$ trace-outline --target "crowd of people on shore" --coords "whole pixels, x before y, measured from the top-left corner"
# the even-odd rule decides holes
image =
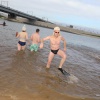
[[[46,68],[50,68],[51,63],[53,59],[56,54],[60,56],[62,58],[59,65],[58,69],[64,74],[68,74],[69,73],[65,72],[66,71],[62,69],[62,67],[66,59],[66,48],[67,50],[66,45],[67,45],[66,41],[63,36],[62,37],[60,33],[60,29],[59,27],[55,27],[53,31],[53,34],[44,38],[41,39],[40,36],[39,32],[41,31],[38,29],[36,29],[36,32],[31,35],[30,39],[28,37],[28,32],[27,34],[25,24],[22,28],[22,32],[16,32],[16,37],[19,38],[18,44],[17,45],[18,51],[23,50],[25,50],[26,46],[26,42],[30,43],[30,40],[31,40],[30,50],[31,52],[36,51],[34,52],[38,51],[39,47],[41,49],[43,49],[44,45],[44,41],[49,40],[50,40],[50,50],[51,48],[49,55],[48,54],[48,59],[47,63]],[[60,42],[63,41],[64,47],[64,48],[62,51],[60,48]]]

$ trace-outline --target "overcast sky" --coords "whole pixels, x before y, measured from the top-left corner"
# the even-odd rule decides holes
[[[1,0],[3,5],[7,6],[7,2],[2,2],[4,1],[8,1],[8,6],[12,8],[32,15],[35,16],[42,18],[44,17],[47,20],[57,22],[73,25],[81,26],[85,26],[87,27],[99,29],[100,27],[100,0]]]

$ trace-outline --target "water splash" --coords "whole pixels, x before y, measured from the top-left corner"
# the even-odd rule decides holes
[[[96,94],[97,97],[100,97],[100,94]]]
[[[73,84],[74,83],[78,83],[79,79],[75,76],[73,74],[69,74],[71,75],[67,77],[69,78],[66,79],[68,79],[68,83]]]

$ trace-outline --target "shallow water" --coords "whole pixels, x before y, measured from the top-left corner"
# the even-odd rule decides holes
[[[86,98],[91,98],[94,100],[99,100],[100,98],[100,47],[99,42],[100,44],[100,39],[91,37],[89,37],[62,32],[61,33],[65,38],[67,41],[67,59],[65,63],[64,64],[63,68],[67,71],[72,75],[69,79],[62,75],[60,71],[57,69],[59,64],[60,60],[59,56],[55,56],[52,62],[51,67],[49,70],[45,68],[48,56],[49,50],[49,41],[45,42],[44,49],[40,50],[39,51],[35,53],[31,53],[29,50],[29,45],[27,45],[25,52],[17,52],[17,43],[18,39],[16,39],[15,35],[16,31],[21,31],[21,27],[24,25],[22,23],[18,23],[6,21],[7,25],[6,27],[0,26],[0,96],[1,100],[33,100],[34,97],[34,100],[52,100],[50,99],[57,100],[67,100],[68,96],[68,95],[72,97],[78,97],[77,99],[75,98],[69,98],[69,100],[80,100]],[[41,30],[40,33],[41,37],[44,37],[52,34],[53,29],[48,29],[36,26],[26,25],[29,36],[29,38],[34,31],[35,33],[35,29],[38,28]],[[1,24],[4,20],[0,20]],[[63,45],[61,42],[61,49]]]

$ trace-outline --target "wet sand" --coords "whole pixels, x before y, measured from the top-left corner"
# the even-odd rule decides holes
[[[35,53],[31,53],[29,50],[29,45],[27,45],[27,49],[23,52],[23,51],[18,52],[17,49],[17,43],[18,39],[15,38],[15,27],[11,28],[7,27],[3,28],[4,27],[0,27],[1,28],[0,33],[0,100],[99,100],[100,98],[100,52],[97,50],[81,46],[71,44],[67,44],[67,59],[63,67],[63,68],[71,74],[75,76],[74,81],[72,80],[71,82],[63,75],[59,72],[58,67],[60,60],[59,56],[55,56],[50,69],[45,68],[48,56],[49,50],[49,43],[47,42],[46,41],[44,49],[40,50],[39,51]],[[76,79],[78,79],[77,81],[76,83]]]
[[[25,56],[25,54],[27,52],[22,52],[18,53],[18,51],[16,55],[13,54],[14,57],[16,57],[12,59],[11,63],[7,61],[6,64],[7,64],[6,66],[3,64],[6,68],[1,71],[0,74],[0,99],[3,100],[94,100],[96,99],[92,99],[85,97],[74,96],[73,94],[67,95],[68,94],[64,93],[65,90],[65,93],[68,86],[68,83],[63,81],[64,79],[62,74],[55,69],[57,68],[52,68],[49,70],[45,68],[45,66],[44,62],[40,61],[36,61],[38,60],[37,55],[39,54],[33,54],[32,56],[30,52],[28,56],[27,54],[27,60]],[[76,87],[75,86],[73,83],[72,88]],[[67,90],[70,91],[71,88]],[[54,70],[56,71],[51,71]],[[11,53],[10,51],[9,53]],[[7,58],[6,60],[8,60]],[[9,56],[10,58],[10,55]],[[28,57],[29,56],[31,57]],[[64,88],[65,87],[67,88]]]

